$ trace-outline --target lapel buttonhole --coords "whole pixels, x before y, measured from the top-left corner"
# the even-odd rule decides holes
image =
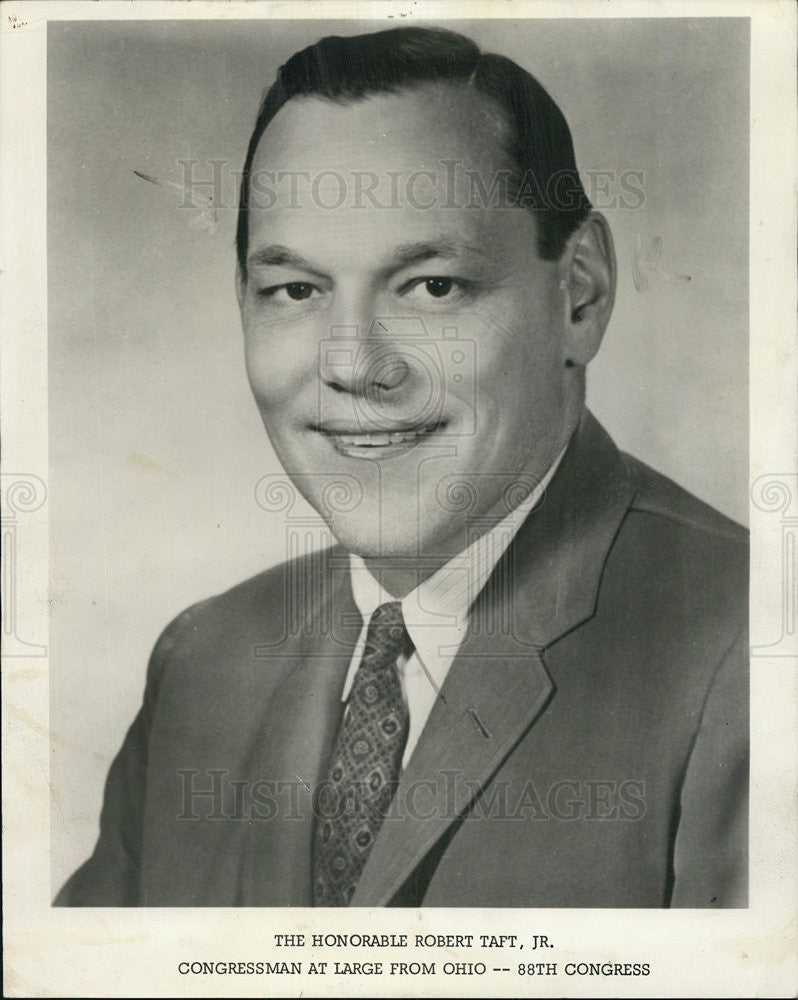
[[[474,724],[485,740],[491,740],[491,735],[490,733],[483,723],[475,709],[472,707],[468,709],[468,713]]]

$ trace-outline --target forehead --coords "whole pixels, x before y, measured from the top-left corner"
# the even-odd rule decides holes
[[[293,98],[284,105],[267,127],[260,141],[252,169],[321,171],[348,168],[380,172],[435,168],[439,160],[456,159],[473,168],[507,166],[504,150],[508,129],[500,108],[496,103],[465,84],[431,83],[393,93],[372,95],[362,100],[340,103],[313,96]]]
[[[512,244],[534,242],[536,231],[531,213],[518,208],[494,208],[485,196],[512,166],[505,151],[508,144],[508,127],[499,105],[465,84],[432,84],[343,104],[314,97],[295,98],[282,107],[263,134],[252,163],[249,220],[249,252],[254,253],[260,245],[281,244],[306,254],[309,249],[346,264],[357,255],[369,260],[407,242],[445,238],[482,244],[491,255]]]

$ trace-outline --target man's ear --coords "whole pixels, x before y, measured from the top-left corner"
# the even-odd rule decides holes
[[[616,262],[612,237],[608,224],[601,214],[593,212],[571,238],[561,261],[564,270],[563,281],[566,290],[565,303],[565,365],[570,366],[585,366],[597,353],[613,308],[616,285]]]

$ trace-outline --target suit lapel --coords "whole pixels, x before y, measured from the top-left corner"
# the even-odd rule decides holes
[[[352,899],[352,906],[385,906],[442,835],[465,811],[546,707],[554,688],[542,660],[542,650],[593,615],[605,561],[633,494],[621,455],[599,425],[587,411],[544,498],[529,516],[472,608],[467,636],[449,672],[417,746],[399,784],[393,806],[380,831]]]
[[[594,614],[605,564],[615,538],[632,500],[633,488],[625,461],[610,438],[588,410],[584,415],[560,466],[540,504],[530,514],[504,558],[505,587],[512,610],[514,635],[524,635],[538,647],[545,648]]]
[[[539,655],[524,645],[506,641],[499,650],[492,636],[470,634],[447,677],[418,744],[403,775],[392,807],[375,843],[352,900],[352,906],[385,906],[444,832],[464,812],[542,710],[553,688]]]
[[[348,573],[333,564],[332,585],[312,621],[312,629],[288,650],[282,649],[279,658],[290,660],[285,677],[271,699],[263,727],[264,738],[254,754],[248,770],[253,780],[280,783],[272,788],[277,805],[275,815],[255,823],[244,894],[245,905],[312,905],[311,856],[313,821],[313,790],[324,777],[323,771],[337,730],[341,711],[341,691],[360,628],[360,619],[351,594]],[[328,557],[334,559],[338,550],[329,550]]]

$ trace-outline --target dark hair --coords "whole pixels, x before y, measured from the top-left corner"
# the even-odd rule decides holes
[[[510,130],[509,156],[520,176],[513,178],[515,191],[522,191],[517,202],[539,213],[538,253],[545,260],[559,260],[568,238],[592,210],[578,175],[569,127],[559,107],[533,76],[506,57],[481,53],[477,45],[465,36],[440,28],[403,27],[351,37],[328,36],[292,56],[279,70],[275,81],[264,96],[249,145],[242,174],[236,242],[240,272],[246,277],[249,182],[252,163],[260,138],[273,117],[291,99],[301,95],[322,97],[340,103],[364,99],[373,94],[393,92],[427,82],[437,81],[466,83],[496,102],[503,112]]]

